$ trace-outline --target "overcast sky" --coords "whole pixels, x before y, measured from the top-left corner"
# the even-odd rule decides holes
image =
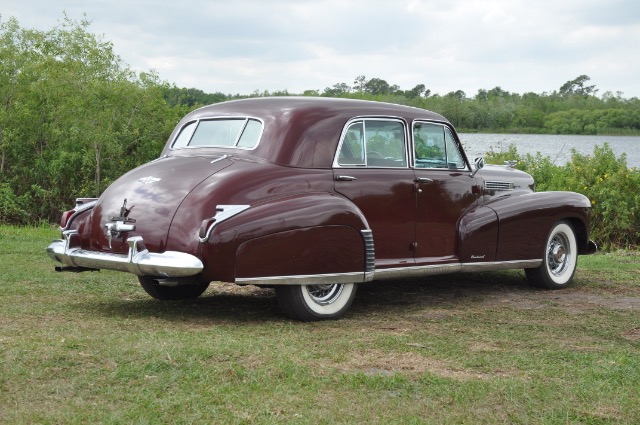
[[[84,13],[92,23],[88,30],[112,42],[116,53],[135,71],[156,70],[162,79],[181,87],[195,87],[207,92],[251,94],[255,90],[286,90],[296,94],[311,89],[323,90],[337,83],[353,84],[355,77],[379,78],[408,90],[421,83],[434,93],[442,94],[461,89],[471,98],[480,89],[500,88],[512,92],[553,92],[566,82],[586,73],[601,95],[606,91],[621,92],[627,98],[640,96],[640,0],[408,0],[404,1],[358,0],[228,0],[224,1],[104,0],[0,0],[0,16],[3,21],[14,16],[22,27],[49,30],[63,20],[64,12],[72,19],[81,19]]]

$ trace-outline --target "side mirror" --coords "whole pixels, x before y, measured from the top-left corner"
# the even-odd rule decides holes
[[[478,157],[474,160],[474,164],[475,168],[471,174],[471,177],[474,177],[477,172],[484,167],[485,163],[484,162],[484,158],[482,157]]]

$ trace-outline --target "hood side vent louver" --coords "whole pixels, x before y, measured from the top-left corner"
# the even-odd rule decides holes
[[[496,191],[509,191],[514,190],[514,183],[512,182],[496,181],[485,181],[485,190]]]

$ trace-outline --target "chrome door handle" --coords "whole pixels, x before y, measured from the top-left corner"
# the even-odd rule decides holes
[[[424,177],[419,177],[414,179],[414,182],[419,183],[432,183],[433,181],[432,179]]]
[[[358,179],[352,176],[344,175],[338,175],[336,178],[337,181],[353,181]]]

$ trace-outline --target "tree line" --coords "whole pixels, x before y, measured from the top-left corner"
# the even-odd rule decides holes
[[[445,116],[462,132],[483,132],[600,135],[640,135],[640,98],[623,98],[623,93],[606,92],[599,97],[595,85],[588,85],[589,76],[582,75],[566,82],[559,89],[549,93],[511,93],[498,86],[488,90],[482,88],[471,98],[462,89],[442,95],[434,93],[423,84],[418,84],[410,90],[405,90],[380,78],[367,79],[364,75],[360,75],[350,84],[338,83],[323,90],[308,90],[298,94],[287,91],[255,91],[250,96],[291,96],[295,95],[354,98],[404,104],[434,111]],[[179,88],[175,87],[167,88],[166,99],[172,105],[191,106],[244,97],[240,95],[208,94],[196,89]]]
[[[199,106],[237,98],[261,96],[289,96],[297,93],[259,91],[249,94],[206,93],[199,89],[178,87],[163,80],[154,72],[133,72],[114,51],[112,43],[89,32],[89,21],[65,18],[59,25],[44,31],[23,28],[13,17],[4,21],[0,15],[0,223],[31,224],[41,221],[54,222],[76,197],[97,197],[113,180],[134,167],[157,157],[175,124],[189,111]],[[621,93],[598,96],[595,86],[587,85],[589,76],[581,76],[568,82],[552,93],[510,93],[498,87],[480,91],[471,98],[460,90],[443,95],[433,93],[422,83],[407,91],[380,78],[367,78],[360,74],[351,84],[338,83],[323,90],[308,90],[296,95],[359,98],[411,105],[441,113],[463,131],[506,131],[588,134],[640,134],[640,101],[636,98],[626,99]]]

